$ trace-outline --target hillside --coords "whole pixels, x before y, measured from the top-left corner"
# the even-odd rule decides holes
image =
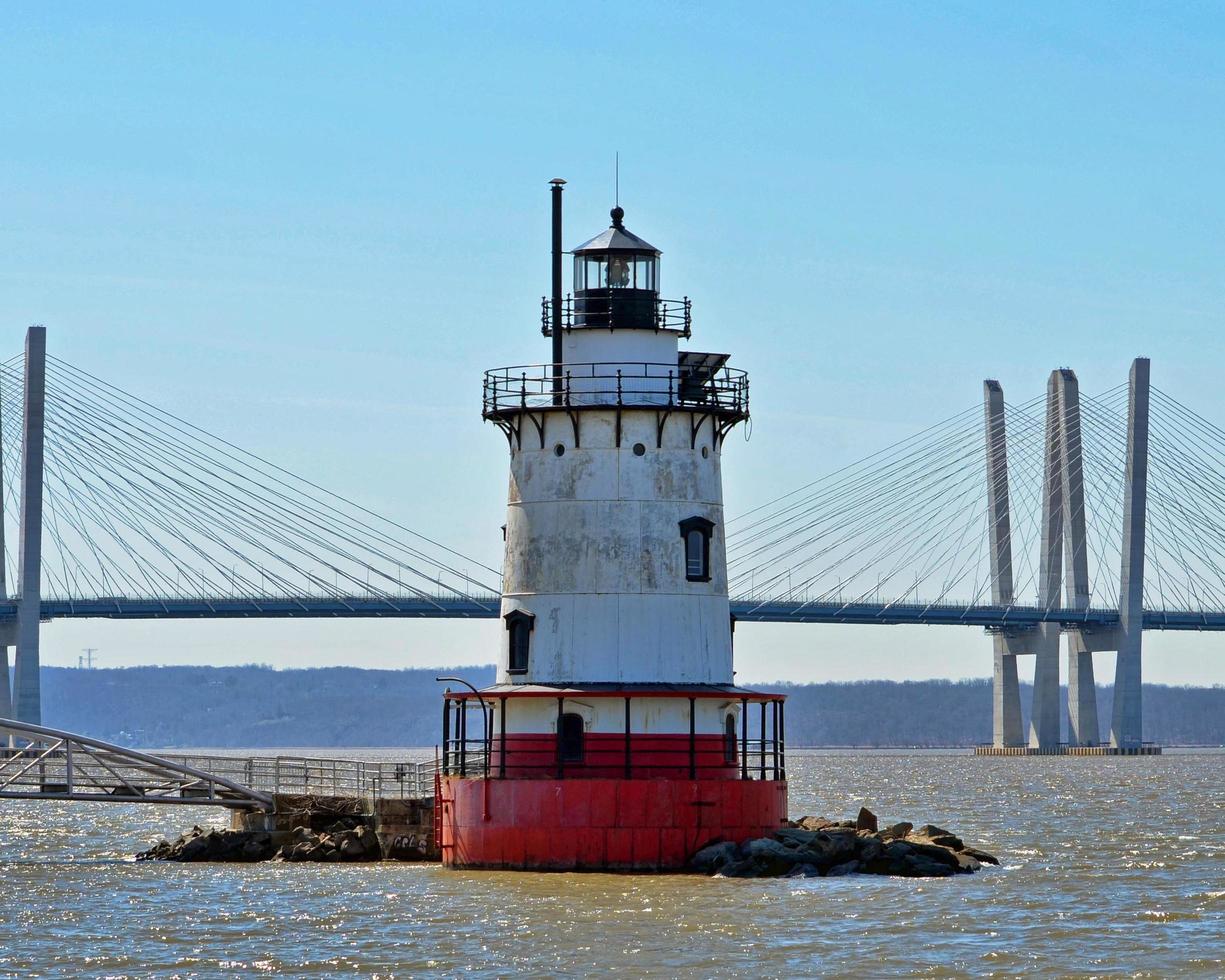
[[[441,724],[441,685],[434,680],[438,670],[373,670],[339,667],[285,671],[254,665],[237,667],[144,667],[87,670],[49,667],[42,671],[45,724],[125,744],[148,746],[270,747],[423,746],[437,743]],[[991,685],[985,678],[962,681],[883,681],[761,686],[788,694],[787,734],[790,745],[919,746],[973,745],[990,739]],[[1225,688],[1192,688],[1149,685],[1145,688],[1145,739],[1168,744],[1225,744]],[[493,682],[491,665],[445,669],[482,686]],[[1112,690],[1108,687],[1099,690],[1101,719],[1108,721]]]

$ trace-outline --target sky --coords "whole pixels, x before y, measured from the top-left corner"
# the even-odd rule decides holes
[[[1216,422],[1224,422],[1223,355],[1225,8],[1212,3],[398,4],[136,4],[6,3],[0,13],[0,325],[14,354],[29,323],[46,324],[50,352],[375,510],[493,565],[499,561],[508,464],[502,435],[480,420],[480,374],[489,367],[545,360],[538,301],[549,288],[548,179],[566,178],[567,245],[606,228],[617,151],[627,226],[662,249],[664,294],[692,296],[698,349],[728,351],[753,380],[752,438],[732,437],[723,454],[727,514],[735,515],[979,401],[982,378],[997,377],[1017,402],[1041,393],[1051,368],[1073,366],[1088,393],[1123,382],[1132,357],[1152,357],[1154,383]],[[97,647],[99,666],[145,663],[412,666],[491,662],[497,623],[114,623],[84,620],[44,626],[44,663],[75,664],[82,647]],[[991,642],[973,629],[747,625],[736,633],[740,681],[987,676]],[[1146,680],[1225,684],[1225,636],[1146,634]],[[1110,679],[1113,658],[1099,656],[1098,679]]]

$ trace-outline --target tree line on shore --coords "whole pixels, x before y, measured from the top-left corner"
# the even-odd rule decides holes
[[[215,747],[220,748],[433,746],[440,738],[442,685],[434,679],[440,673],[462,676],[480,688],[494,682],[494,668],[486,665],[431,670],[378,670],[342,667],[276,670],[260,664],[233,667],[161,666],[102,669],[42,668],[44,724],[122,744],[149,747]],[[754,685],[787,694],[786,735],[790,746],[931,747],[970,746],[991,740],[991,682],[987,679],[888,681]],[[1144,739],[1168,745],[1225,745],[1225,687],[1144,686]],[[1099,687],[1099,714],[1104,734],[1109,727],[1112,687]],[[1027,707],[1030,693],[1026,685],[1021,701]]]

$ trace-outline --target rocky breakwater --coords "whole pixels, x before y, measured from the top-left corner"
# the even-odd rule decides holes
[[[196,826],[173,842],[163,840],[148,850],[136,855],[136,860],[159,860],[181,862],[253,862],[269,860],[293,862],[341,862],[378,861],[383,859],[377,833],[359,817],[343,817],[319,832],[300,825],[287,833],[200,828]]]
[[[692,869],[719,877],[830,877],[857,873],[911,877],[940,877],[977,872],[984,863],[999,865],[998,859],[986,852],[967,845],[956,835],[931,824],[916,827],[905,821],[880,829],[876,816],[865,808],[854,821],[833,821],[809,816],[793,822],[768,837],[748,840],[741,843],[722,842],[709,845],[698,852],[691,861]]]

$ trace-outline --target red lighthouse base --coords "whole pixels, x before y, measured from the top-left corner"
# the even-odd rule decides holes
[[[443,865],[460,868],[615,871],[681,871],[695,851],[717,840],[737,841],[768,835],[781,826],[787,810],[787,783],[781,780],[640,778],[502,779],[466,778],[452,775],[442,777],[436,818],[439,822]]]

